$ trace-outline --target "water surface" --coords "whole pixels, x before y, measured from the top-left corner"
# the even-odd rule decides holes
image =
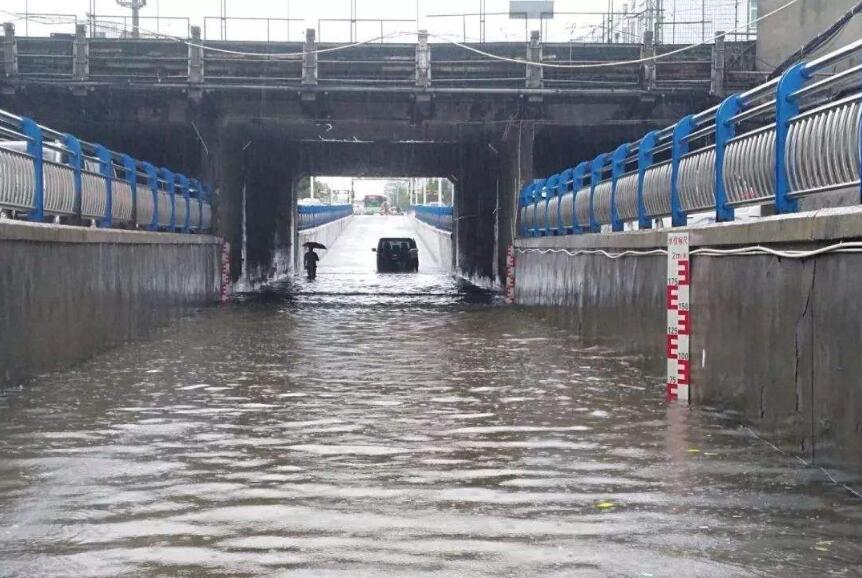
[[[74,369],[41,377],[0,397],[0,576],[564,576],[860,576],[862,505],[813,470],[801,468],[719,414],[665,405],[661,378],[643,375],[636,360],[586,345],[544,319],[545,311],[502,307],[495,297],[467,290],[425,260],[420,275],[376,276],[370,250],[382,225],[397,233],[404,228],[401,219],[359,218],[324,260],[316,283],[300,282],[177,322],[151,338],[116,349]]]

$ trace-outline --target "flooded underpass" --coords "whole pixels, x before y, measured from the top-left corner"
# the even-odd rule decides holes
[[[723,414],[666,405],[661,377],[643,375],[636,360],[581,343],[571,333],[549,322],[550,310],[504,307],[496,297],[457,283],[421,257],[419,275],[376,275],[371,249],[379,235],[404,233],[407,222],[397,217],[364,217],[355,220],[322,262],[317,281],[286,284],[171,325],[149,339],[118,348],[73,369],[44,376],[3,394],[0,400],[0,576],[713,576],[859,576],[862,559],[862,504],[815,469],[802,468]]]

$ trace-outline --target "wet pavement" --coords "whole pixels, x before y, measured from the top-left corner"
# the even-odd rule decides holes
[[[573,576],[862,576],[862,502],[824,480],[823,474],[782,456],[722,414],[665,405],[660,377],[643,375],[634,359],[583,344],[551,322],[552,311],[503,307],[493,296],[466,289],[423,260],[420,275],[375,275],[371,250],[378,236],[405,228],[403,218],[358,218],[321,263],[318,281],[297,283],[177,322],[149,339],[117,349],[69,371],[44,376],[0,396],[0,576]]]

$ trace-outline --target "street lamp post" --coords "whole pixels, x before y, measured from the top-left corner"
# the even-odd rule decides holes
[[[146,6],[146,0],[116,0],[117,4],[123,7],[132,9],[132,38],[140,38],[139,27],[139,15],[140,9]]]

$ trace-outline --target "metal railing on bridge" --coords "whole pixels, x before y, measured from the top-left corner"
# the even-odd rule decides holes
[[[141,25],[138,38],[131,37],[135,30],[125,23],[100,20],[76,22],[74,15],[55,15],[66,31],[51,37],[17,36],[14,23],[6,23],[0,42],[0,84],[15,90],[23,84],[69,81],[80,95],[92,87],[85,83],[153,84],[187,92],[193,98],[202,97],[203,86],[234,87],[289,86],[308,91],[320,87],[362,92],[395,91],[428,91],[446,93],[520,94],[525,89],[555,92],[632,89],[634,95],[643,90],[685,90],[720,93],[748,88],[762,75],[756,71],[752,42],[722,42],[709,46],[691,46],[679,53],[679,47],[649,43],[555,43],[536,37],[525,44],[520,42],[465,44],[419,30],[418,44],[408,43],[409,36],[387,35],[385,43],[341,45],[320,43],[313,28],[306,31],[305,42],[283,40],[294,37],[297,22],[287,19],[207,18],[203,32],[195,25],[183,36],[160,34]],[[182,19],[175,24],[180,29],[189,23]],[[656,54],[657,61],[641,61]]]
[[[101,145],[86,142],[71,135],[41,126],[32,120],[0,110],[0,216],[43,222],[47,220],[69,224],[91,224],[101,227],[139,228],[154,231],[177,231],[187,233],[210,231],[212,223],[211,189],[199,181],[110,150]]]
[[[349,204],[340,204],[338,205],[298,205],[298,230],[305,230],[321,226],[349,216],[353,214],[353,205]]]
[[[736,208],[774,203],[777,214],[797,212],[799,199],[831,191],[853,189],[860,195],[860,103],[862,96],[858,81],[862,65],[854,63],[862,49],[861,40],[817,59],[794,65],[778,78],[745,92],[731,95],[718,105],[700,113],[684,117],[675,125],[646,134],[643,138],[524,187],[519,196],[519,234],[523,236],[558,235],[652,227],[655,221],[669,217],[672,226],[686,225],[690,215],[708,213],[718,222],[734,221]]]
[[[446,231],[452,231],[453,225],[453,206],[423,205],[416,205],[411,207],[416,219],[434,227]]]

